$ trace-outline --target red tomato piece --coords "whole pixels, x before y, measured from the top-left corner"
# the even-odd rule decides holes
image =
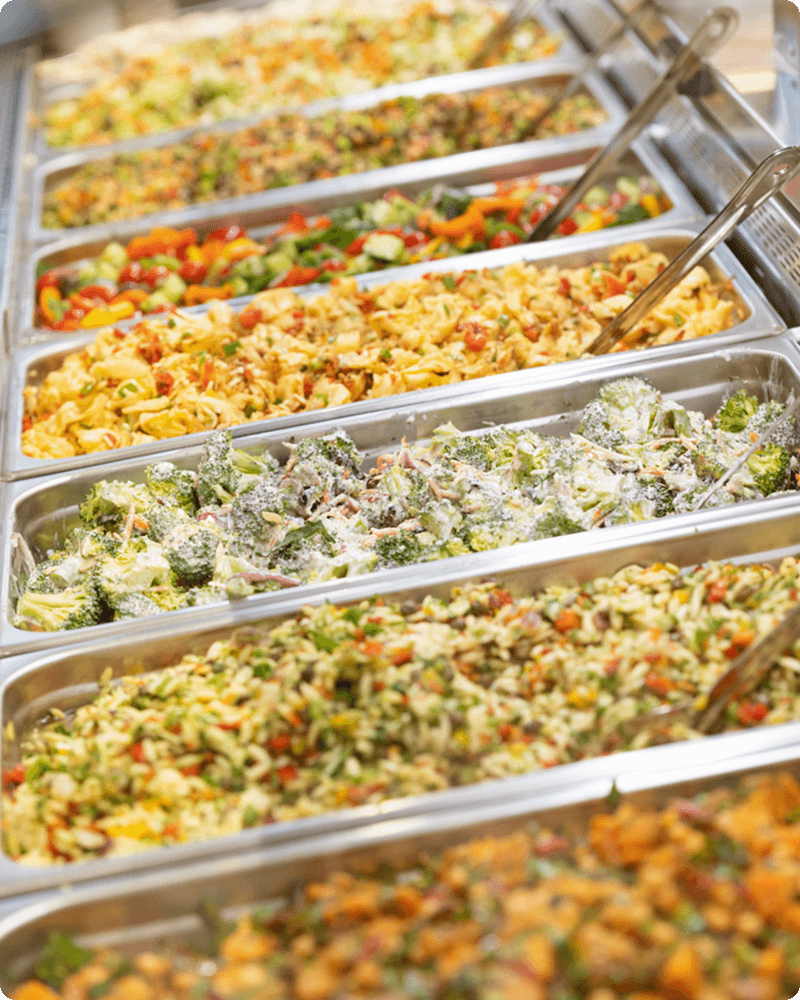
[[[181,278],[189,284],[202,283],[206,276],[208,271],[206,264],[200,261],[193,261],[185,260],[181,266],[178,273]]]
[[[339,260],[331,259],[322,264],[321,270],[325,272],[337,272],[344,271],[347,266],[346,262]]]
[[[120,273],[118,280],[120,284],[131,283],[140,283],[144,281],[145,269],[137,260],[124,266]]]
[[[486,330],[478,324],[470,324],[465,336],[465,344],[467,349],[476,353],[482,351],[486,346],[488,339],[488,335]]]
[[[521,238],[518,233],[505,229],[501,229],[490,239],[490,248],[495,249],[509,246],[521,243]]]
[[[230,226],[218,228],[209,233],[205,238],[204,243],[208,243],[215,240],[225,243],[229,243],[236,239],[246,236],[246,231],[237,225],[230,225]]]
[[[163,263],[149,268],[144,272],[142,280],[152,288],[156,288],[159,285],[164,283],[172,272]]]

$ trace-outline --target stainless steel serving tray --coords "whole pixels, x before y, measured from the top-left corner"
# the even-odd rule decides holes
[[[264,209],[290,205],[304,199],[338,194],[351,197],[366,185],[379,185],[383,189],[400,184],[435,184],[443,174],[449,177],[455,172],[468,184],[471,171],[505,167],[506,163],[525,155],[541,159],[543,169],[552,169],[576,163],[576,153],[605,144],[626,118],[624,104],[596,73],[587,75],[585,89],[603,106],[609,118],[606,123],[574,134],[496,147],[273,189],[262,194]],[[421,97],[437,93],[466,93],[504,85],[529,86],[539,91],[557,93],[577,71],[576,64],[552,59],[545,67],[533,62],[451,74],[405,84],[395,84],[354,95],[303,106],[298,112],[311,117],[336,109],[344,111],[368,109],[382,101],[403,96]],[[86,163],[109,158],[108,147],[94,147],[88,151],[65,154],[39,166],[33,174],[29,238],[34,242],[50,241],[61,232],[82,232],[89,240],[106,227],[99,225],[48,230],[40,225],[44,192]],[[149,148],[159,148],[194,135],[235,132],[248,124],[247,120],[183,130],[179,133],[129,140],[114,147],[117,154],[137,152]],[[154,213],[139,219],[158,219],[161,225],[189,225],[208,214],[209,204],[231,211],[244,206],[250,195],[199,204],[179,211]],[[249,123],[267,121],[275,115],[259,115]]]
[[[543,3],[535,13],[534,20],[549,33],[560,35],[562,43],[555,55],[517,65],[527,65],[531,67],[545,67],[554,62],[562,64],[569,61],[576,68],[581,67],[584,57],[582,49],[574,42],[557,16]],[[126,144],[132,140],[68,148],[51,146],[46,140],[46,130],[40,126],[31,129],[31,147],[42,162],[62,155],[66,152],[103,151],[106,155],[129,148]],[[92,84],[70,83],[59,85],[45,84],[36,73],[35,78],[34,108],[37,118],[44,114],[53,102],[80,97]],[[263,113],[226,119],[215,123],[212,127],[230,126],[244,127],[265,117]],[[177,142],[194,131],[197,126],[140,137],[144,139],[164,138],[168,141]],[[221,8],[263,7],[262,15],[268,18],[270,2],[260,3],[238,4],[227,2],[207,6]],[[338,98],[331,98],[314,103],[314,107],[328,106]],[[302,104],[287,104],[281,111],[296,111]],[[510,3],[498,0],[494,5],[498,10],[509,7]],[[199,13],[195,7],[191,13]]]
[[[141,219],[107,225],[106,235],[87,240],[83,234],[65,236],[55,242],[41,247],[21,263],[18,286],[21,290],[16,303],[17,309],[12,325],[11,338],[14,346],[46,339],[58,340],[66,336],[61,332],[33,326],[36,303],[36,274],[39,264],[51,268],[98,256],[111,240],[127,244],[132,238],[149,233],[152,225],[142,225]],[[676,224],[699,217],[702,212],[649,140],[643,138],[638,140],[609,177],[613,181],[624,175],[652,176],[672,203],[672,207],[657,218]],[[278,222],[287,219],[289,208],[262,209],[259,205],[234,212],[209,211],[201,221],[194,220],[194,226],[201,235],[224,225],[237,224],[248,230],[254,238],[261,239],[271,232]],[[525,157],[518,161],[506,163],[501,179],[493,169],[482,182],[469,185],[466,190],[477,196],[491,194],[497,181],[539,174],[542,184],[568,184],[579,176],[583,169],[582,165],[541,173],[539,160]],[[325,214],[338,206],[380,197],[387,189],[380,187],[343,200],[341,195],[323,197],[291,206],[306,215]],[[426,186],[417,184],[404,186],[405,193],[412,197]],[[439,182],[455,187],[460,181],[459,177],[440,177]],[[624,228],[634,238],[640,224],[634,223],[634,229]],[[263,196],[257,195],[250,202],[260,202]],[[197,311],[198,307],[190,307],[187,312]],[[117,324],[123,328],[132,322]]]
[[[365,455],[366,468],[403,439],[425,441],[436,427],[449,421],[465,431],[503,423],[531,427],[544,434],[566,435],[576,427],[581,410],[604,383],[619,375],[643,374],[668,396],[710,415],[728,394],[741,386],[761,397],[788,400],[800,394],[800,348],[791,336],[780,336],[749,346],[651,357],[636,355],[620,360],[612,355],[583,365],[538,370],[535,384],[527,373],[516,373],[490,387],[473,386],[460,394],[423,407],[399,406],[373,414],[367,423],[360,414],[320,421],[294,433],[274,429],[238,440],[239,446],[254,454],[267,450],[283,461],[290,455],[285,442],[319,436],[338,428],[346,430]],[[116,637],[114,642],[141,635],[144,629],[196,628],[209,621],[227,625],[250,613],[272,614],[273,608],[295,607],[331,596],[343,601],[350,587],[386,592],[421,582],[425,587],[456,574],[473,576],[496,572],[507,560],[546,561],[555,547],[562,559],[580,554],[599,536],[610,538],[610,548],[652,535],[661,522],[655,521],[566,536],[375,573],[365,577],[305,584],[286,592],[254,595],[239,601],[166,612],[148,620],[118,621],[65,632],[29,632],[13,627],[10,616],[18,579],[25,573],[21,549],[13,544],[15,531],[21,535],[38,558],[78,524],[78,505],[94,482],[111,476],[142,483],[148,463],[147,457],[105,468],[77,470],[33,483],[22,481],[7,484],[0,544],[0,564],[9,568],[0,581],[0,655],[70,646],[96,636]],[[738,505],[665,518],[685,533],[738,516]],[[800,495],[795,493],[741,504],[755,520],[778,506],[800,511]],[[184,444],[161,454],[161,459],[174,461],[180,468],[196,468],[202,446]]]
[[[340,870],[369,874],[385,863],[401,871],[422,856],[474,838],[505,835],[533,823],[581,835],[593,815],[609,811],[608,796],[613,787],[610,777],[600,777],[587,782],[525,793],[475,808],[391,818],[356,831],[331,832],[308,841],[289,842],[179,866],[120,876],[107,875],[91,886],[69,886],[0,905],[0,963],[5,991],[31,973],[51,931],[58,930],[76,936],[80,946],[157,950],[166,941],[207,943],[209,934],[201,918],[205,905],[219,911],[223,919],[234,920],[257,904],[284,898],[310,881],[317,882]],[[797,746],[765,747],[748,755],[720,758],[699,766],[694,756],[695,745],[647,750],[652,770],[626,773],[622,754],[615,785],[623,800],[644,808],[663,808],[672,800],[720,787],[732,787],[748,774],[786,771],[800,778]]]
[[[208,431],[112,451],[55,460],[34,459],[21,454],[20,437],[24,409],[23,390],[26,384],[40,382],[50,370],[58,367],[66,354],[81,349],[93,340],[98,331],[87,331],[58,340],[58,344],[37,344],[17,349],[9,358],[2,391],[7,400],[3,478],[14,480],[127,461],[179,447],[187,449],[208,438]],[[577,267],[592,261],[607,259],[611,250],[637,238],[672,259],[702,228],[702,221],[677,226],[657,219],[641,223],[630,236],[616,229],[574,236],[569,243],[524,244],[467,256],[412,265],[362,276],[358,281],[361,288],[372,288],[392,280],[417,277],[429,271],[459,271],[500,266],[521,260],[534,261],[543,266]],[[311,411],[242,425],[231,429],[236,439],[266,430],[279,431],[284,437],[299,428],[334,418],[338,423],[351,417],[371,419],[407,406],[426,407],[440,400],[453,399],[496,385],[523,386],[532,380],[531,371],[524,371],[353,403],[335,408]],[[718,350],[783,330],[784,324],[765,299],[754,281],[725,247],[721,247],[704,263],[714,278],[722,282],[732,281],[742,321],[729,329],[702,339],[708,348]],[[647,349],[654,363],[663,356],[678,357],[702,349],[695,341]],[[537,383],[554,366],[558,371],[575,372],[574,364],[580,365],[578,372],[597,362],[586,359],[535,370]],[[303,297],[319,294],[321,287],[307,286],[296,291]],[[611,364],[624,363],[624,353],[614,355]],[[234,307],[246,304],[251,299],[230,300]]]
[[[227,866],[229,858],[252,849],[307,842],[309,838],[341,834],[344,843],[355,844],[371,837],[374,824],[380,823],[382,831],[409,829],[419,820],[428,831],[457,824],[471,814],[501,813],[510,803],[528,802],[528,808],[586,787],[610,790],[612,780],[624,774],[629,785],[649,781],[654,774],[685,769],[697,772],[746,755],[788,746],[800,757],[800,723],[795,722],[587,760],[525,775],[329,813],[325,815],[256,828],[194,844],[158,848],[136,856],[41,868],[25,867],[0,854],[0,897],[125,873],[144,873],[154,868],[217,857],[219,866]],[[478,573],[450,565],[445,573],[427,581],[418,568],[414,577],[394,571],[397,584],[380,588],[392,600],[418,600],[430,593],[446,598],[453,586],[463,586],[489,575],[516,594],[529,593],[553,583],[570,584],[609,574],[631,563],[668,562],[687,567],[710,559],[744,561],[772,558],[800,546],[800,524],[795,509],[784,503],[759,515],[752,508],[736,510],[730,519],[707,518],[694,532],[666,521],[655,522],[644,540],[625,528],[625,541],[614,545],[605,532],[593,533],[583,545],[564,554],[563,539],[551,540],[542,559],[515,549],[487,554]],[[281,595],[266,617],[254,607],[229,610],[222,622],[204,621],[179,633],[155,619],[139,623],[138,635],[83,642],[66,651],[15,657],[0,665],[0,721],[5,737],[1,766],[13,766],[19,741],[53,705],[66,711],[90,700],[100,674],[109,667],[115,676],[155,669],[178,661],[184,654],[201,653],[236,626],[274,625],[297,611],[302,603],[322,603],[328,595],[319,589],[309,601]],[[348,583],[336,600],[347,604],[373,595],[378,588],[369,579]],[[7,723],[14,722],[14,740],[8,739]]]

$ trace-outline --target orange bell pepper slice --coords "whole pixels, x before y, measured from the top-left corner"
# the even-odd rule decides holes
[[[111,305],[124,301],[130,302],[137,306],[147,298],[149,293],[143,289],[127,289],[115,296],[111,301]]]
[[[188,247],[197,242],[197,238],[194,229],[189,228],[179,231],[166,227],[155,227],[149,235],[135,238],[131,240],[126,249],[130,259],[135,260],[160,254],[177,254],[180,250]]]
[[[189,285],[184,294],[184,305],[189,306],[203,304],[214,299],[223,300],[231,298],[234,291],[233,284],[227,283],[222,286],[212,287],[206,287],[195,284]]]

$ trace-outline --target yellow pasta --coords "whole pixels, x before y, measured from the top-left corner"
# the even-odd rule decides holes
[[[390,282],[371,291],[360,292],[354,279],[339,279],[323,294],[303,299],[287,288],[263,291],[238,315],[225,303],[213,302],[206,314],[143,320],[129,332],[104,328],[84,350],[71,354],[37,386],[26,387],[22,451],[35,458],[60,458],[123,447],[300,412],[540,366],[580,357],[594,338],[666,265],[666,258],[641,244],[630,244],[612,252],[609,261],[567,270],[517,262],[497,270],[428,274],[416,279]],[[695,338],[722,330],[732,322],[733,303],[722,296],[704,269],[698,266],[617,348],[621,350]]]

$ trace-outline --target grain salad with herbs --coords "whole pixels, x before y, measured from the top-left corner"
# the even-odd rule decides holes
[[[638,242],[613,249],[606,259],[575,268],[516,263],[492,270],[429,274],[360,291],[354,278],[336,279],[325,292],[303,298],[286,287],[263,291],[237,314],[226,303],[212,302],[205,316],[178,312],[166,319],[147,318],[128,331],[108,326],[81,350],[70,353],[40,381],[26,385],[20,449],[30,457],[48,459],[104,451],[282,416],[541,366],[580,357],[610,319],[622,312],[668,263],[666,256]],[[698,266],[615,348],[621,350],[672,343],[714,334],[737,322],[738,307],[728,287]]]
[[[340,5],[324,13],[301,3],[281,16],[271,16],[273,7],[255,12],[204,13],[200,37],[185,36],[156,52],[136,52],[79,95],[51,103],[42,114],[48,144],[62,149],[104,143],[245,116],[382,86],[465,70],[483,39],[505,13],[480,2],[407,4],[391,2],[357,9],[358,4]],[[491,54],[489,65],[553,57],[562,40],[528,18]],[[224,22],[222,34],[214,30],[215,20]],[[187,19],[182,17],[175,28],[180,32]]]
[[[230,431],[217,432],[206,443],[196,472],[162,461],[146,467],[144,484],[118,480],[96,482],[79,506],[81,524],[39,564],[30,563],[12,621],[20,629],[53,631],[151,615],[305,583],[338,579],[578,532],[692,511],[703,501],[709,506],[729,505],[796,488],[796,429],[791,419],[774,432],[781,440],[764,443],[744,461],[762,431],[785,413],[784,403],[760,402],[743,389],[732,395],[711,419],[664,397],[647,381],[630,376],[604,385],[582,412],[577,434],[549,438],[528,429],[502,425],[485,433],[462,433],[450,423],[436,429],[429,443],[407,444],[378,458],[377,467],[366,472],[364,457],[342,430],[294,444],[284,466],[268,451],[260,458],[233,448]],[[741,455],[744,465],[727,478]]]
[[[187,1000],[251,997],[299,1000],[681,1000],[787,1000],[800,986],[800,905],[797,900],[799,784],[786,772],[751,776],[730,786],[722,782],[692,799],[666,797],[664,804],[649,808],[628,802],[583,821],[522,822],[511,832],[462,841],[433,856],[417,851],[404,865],[324,871],[231,921],[229,912],[206,909],[204,932],[190,944],[153,940],[133,953],[84,947],[61,931],[53,931],[35,966],[35,977],[8,992],[14,1000],[134,1000],[159,997]]]
[[[589,747],[604,753],[700,735],[673,719],[631,737],[624,723],[660,706],[694,700],[699,705],[736,656],[772,628],[798,600],[800,561],[789,557],[778,566],[713,564],[684,572],[672,565],[633,566],[578,586],[555,585],[519,599],[491,583],[455,591],[450,599],[430,598],[402,605],[377,599],[350,606],[305,607],[296,617],[264,630],[247,628],[168,668],[113,680],[108,669],[92,701],[67,714],[58,711],[24,737],[18,764],[5,771],[2,816],[4,851],[24,865],[57,864],[231,834],[248,827],[317,815],[341,808],[506,777],[582,759]],[[759,688],[727,712],[725,729],[800,719],[798,647],[779,659]]]
[[[514,143],[526,139],[567,135],[596,126],[607,120],[607,114],[592,96],[584,93],[564,100],[545,118],[532,137],[527,135],[527,124],[550,104],[551,95],[529,87],[495,87],[463,93],[433,94],[421,97],[402,96],[359,111],[334,111],[312,117],[287,111],[238,132],[202,133],[180,143],[89,161],[44,193],[41,223],[46,229],[73,227],[120,220],[337,176]]]

